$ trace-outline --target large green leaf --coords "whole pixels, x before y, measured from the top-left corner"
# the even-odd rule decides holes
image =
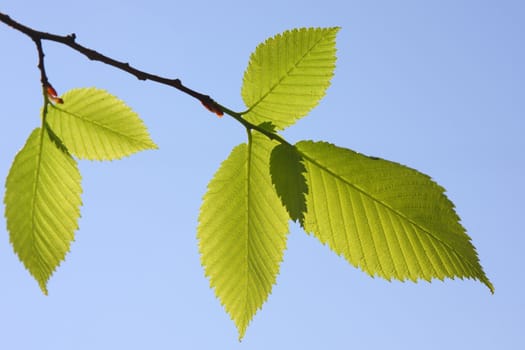
[[[48,112],[47,121],[53,130],[72,154],[82,159],[99,160],[108,160],[121,158],[142,150],[158,148],[151,139],[142,121],[135,112],[122,101],[104,90],[93,88],[80,88],[71,90],[63,95],[63,104],[51,105]]]
[[[51,138],[49,132],[38,127],[32,132],[25,145],[15,158],[6,181],[5,201],[5,214],[11,242],[16,253],[25,266],[38,282],[43,292],[47,294],[47,281],[68,252],[75,231],[78,227],[79,210],[81,203],[81,178],[75,160]]]
[[[335,39],[339,28],[306,28],[287,31],[270,39],[259,45],[251,56],[250,61],[244,75],[242,90],[242,97],[249,110],[243,117],[255,124],[270,120],[278,129],[282,129],[293,124],[298,119],[306,115],[311,109],[315,107],[324,95],[334,73],[336,57]]]
[[[266,300],[276,279],[285,248],[288,229],[288,216],[273,188],[269,172],[269,159],[271,150],[275,143],[256,133],[250,139],[249,143],[235,147],[208,185],[208,189],[202,204],[199,218],[198,237],[202,263],[216,295],[237,326],[240,338],[242,338],[249,323],[256,312]]]
[[[480,280],[493,292],[493,287],[482,269],[475,249],[461,224],[452,204],[444,194],[444,189],[423,174],[399,164],[376,158],[367,157],[361,154],[326,143],[305,142],[299,142],[296,146],[303,158],[307,171],[306,175],[309,192],[307,196],[307,211],[304,222],[304,228],[337,253],[342,255],[352,264],[359,267],[371,275],[376,275],[389,279],[410,280],[439,278],[471,278]]]

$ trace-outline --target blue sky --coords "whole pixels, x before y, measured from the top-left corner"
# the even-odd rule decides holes
[[[143,118],[160,149],[110,163],[80,161],[84,192],[81,225],[68,257],[49,282],[49,294],[46,298],[15,256],[9,242],[4,218],[0,218],[0,273],[3,282],[0,297],[0,347],[6,349],[323,349],[517,349],[525,347],[525,289],[523,279],[525,234],[521,220],[524,214],[525,84],[525,4],[521,1],[261,1],[101,1],[77,2],[2,1],[0,10],[36,29],[62,34],[75,32],[80,43],[153,73],[181,79],[186,85],[209,95],[234,110],[243,110],[239,87],[250,54],[259,42],[282,31],[297,27],[339,26],[336,74],[325,98],[314,111],[283,134],[288,140],[324,140],[367,154],[399,162],[428,174],[445,187],[478,251],[482,265],[497,290],[493,296],[481,282],[453,280],[413,283],[389,282],[369,277],[292,224],[279,279],[262,311],[255,316],[242,343],[237,340],[236,329],[210,289],[199,262],[196,233],[199,206],[207,184],[232,147],[246,139],[244,129],[232,119],[215,117],[192,99],[172,89],[144,81],[89,60],[67,48],[45,42],[47,76],[60,94],[71,88],[95,86],[106,89],[126,101]],[[0,137],[0,173],[5,180],[12,160],[33,128],[38,126],[41,97],[35,45],[25,36],[0,23],[0,67],[2,103]]]

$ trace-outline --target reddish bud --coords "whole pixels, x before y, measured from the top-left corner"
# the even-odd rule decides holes
[[[210,101],[201,101],[202,105],[211,112],[216,114],[218,117],[222,117],[224,114],[224,113],[220,107],[212,100]]]
[[[56,91],[51,85],[47,85],[46,87],[46,91],[49,99],[53,101],[54,103],[63,104],[63,99],[57,96],[57,92]]]

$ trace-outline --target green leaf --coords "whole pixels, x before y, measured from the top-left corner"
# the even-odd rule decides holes
[[[306,175],[309,191],[307,198],[307,212],[304,223],[305,230],[311,233],[337,253],[344,256],[349,262],[371,275],[377,275],[387,279],[412,280],[424,279],[429,281],[433,278],[469,278],[481,280],[493,293],[494,288],[482,269],[475,249],[461,224],[452,204],[444,194],[444,189],[423,174],[399,164],[376,158],[367,157],[361,154],[326,143],[317,143],[306,141],[295,145],[303,157],[307,171]]]
[[[275,133],[276,132],[276,128],[274,124],[270,122],[264,122],[260,124],[257,126],[271,133]]]
[[[271,150],[276,144],[257,133],[250,138],[249,143],[236,146],[209,183],[200,211],[198,231],[199,249],[203,266],[217,297],[237,326],[239,338],[243,337],[247,327],[254,315],[266,300],[276,279],[285,248],[288,229],[288,216],[273,188],[269,172],[269,159]]]
[[[30,135],[25,145],[15,158],[6,181],[5,201],[5,213],[10,239],[16,253],[22,262],[39,284],[43,292],[47,294],[47,281],[68,252],[76,230],[78,226],[79,211],[81,203],[81,179],[76,162],[68,153],[58,147],[47,132],[38,127]]]
[[[71,90],[63,95],[64,104],[50,105],[47,116],[47,122],[72,154],[82,159],[99,160],[107,160],[118,159],[143,150],[158,148],[150,137],[142,121],[135,112],[122,101],[116,97],[103,90],[94,88],[80,88]]]
[[[305,196],[308,192],[305,175],[306,169],[303,163],[303,159],[294,147],[286,144],[280,144],[273,149],[271,154],[270,165],[270,169],[272,180],[275,186],[276,191],[287,210],[292,220],[299,221],[302,225],[304,222],[304,215],[306,211],[306,198]]]
[[[336,57],[335,39],[339,28],[306,28],[287,31],[270,39],[259,45],[251,56],[250,61],[244,75],[242,90],[242,98],[249,109],[244,118],[255,124],[267,121],[271,121],[278,129],[282,129],[293,124],[297,119],[301,118],[310,112],[324,96],[334,72]]]

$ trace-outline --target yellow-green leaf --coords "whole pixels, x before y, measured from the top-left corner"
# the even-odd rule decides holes
[[[352,264],[359,267],[369,274],[383,277],[387,279],[411,280],[415,281],[419,279],[469,278],[481,280],[493,293],[494,288],[482,269],[475,249],[461,224],[452,204],[444,194],[444,190],[427,176],[417,171],[399,164],[376,158],[368,157],[350,150],[337,147],[328,143],[300,142],[296,146],[304,160],[308,187],[307,208],[304,223],[305,230],[311,233],[337,253],[342,255]]]
[[[249,144],[242,144],[234,148],[210,182],[201,207],[198,230],[199,249],[203,266],[217,297],[237,326],[240,338],[242,338],[249,323],[257,311],[266,300],[276,279],[286,243],[286,235],[288,231],[288,216],[273,188],[269,172],[269,163],[270,153],[275,143],[256,133],[250,139]]]
[[[16,253],[22,262],[39,284],[43,292],[47,294],[47,281],[68,252],[78,225],[79,212],[81,203],[81,179],[76,162],[67,152],[52,140],[47,130],[37,128],[30,135],[25,145],[15,158],[6,181],[5,201],[5,214],[11,242]]]
[[[137,114],[121,100],[104,90],[93,88],[71,89],[62,96],[64,103],[49,106],[47,121],[53,130],[72,154],[81,159],[100,160],[108,160],[117,159],[130,155],[139,151],[158,148],[151,139],[144,124]]]
[[[334,72],[336,57],[335,39],[339,28],[304,28],[287,31],[267,40],[258,46],[251,56],[250,61],[244,75],[242,90],[242,97],[249,110],[243,117],[255,124],[271,121],[279,130],[291,125],[298,119],[306,115],[324,96]]]

